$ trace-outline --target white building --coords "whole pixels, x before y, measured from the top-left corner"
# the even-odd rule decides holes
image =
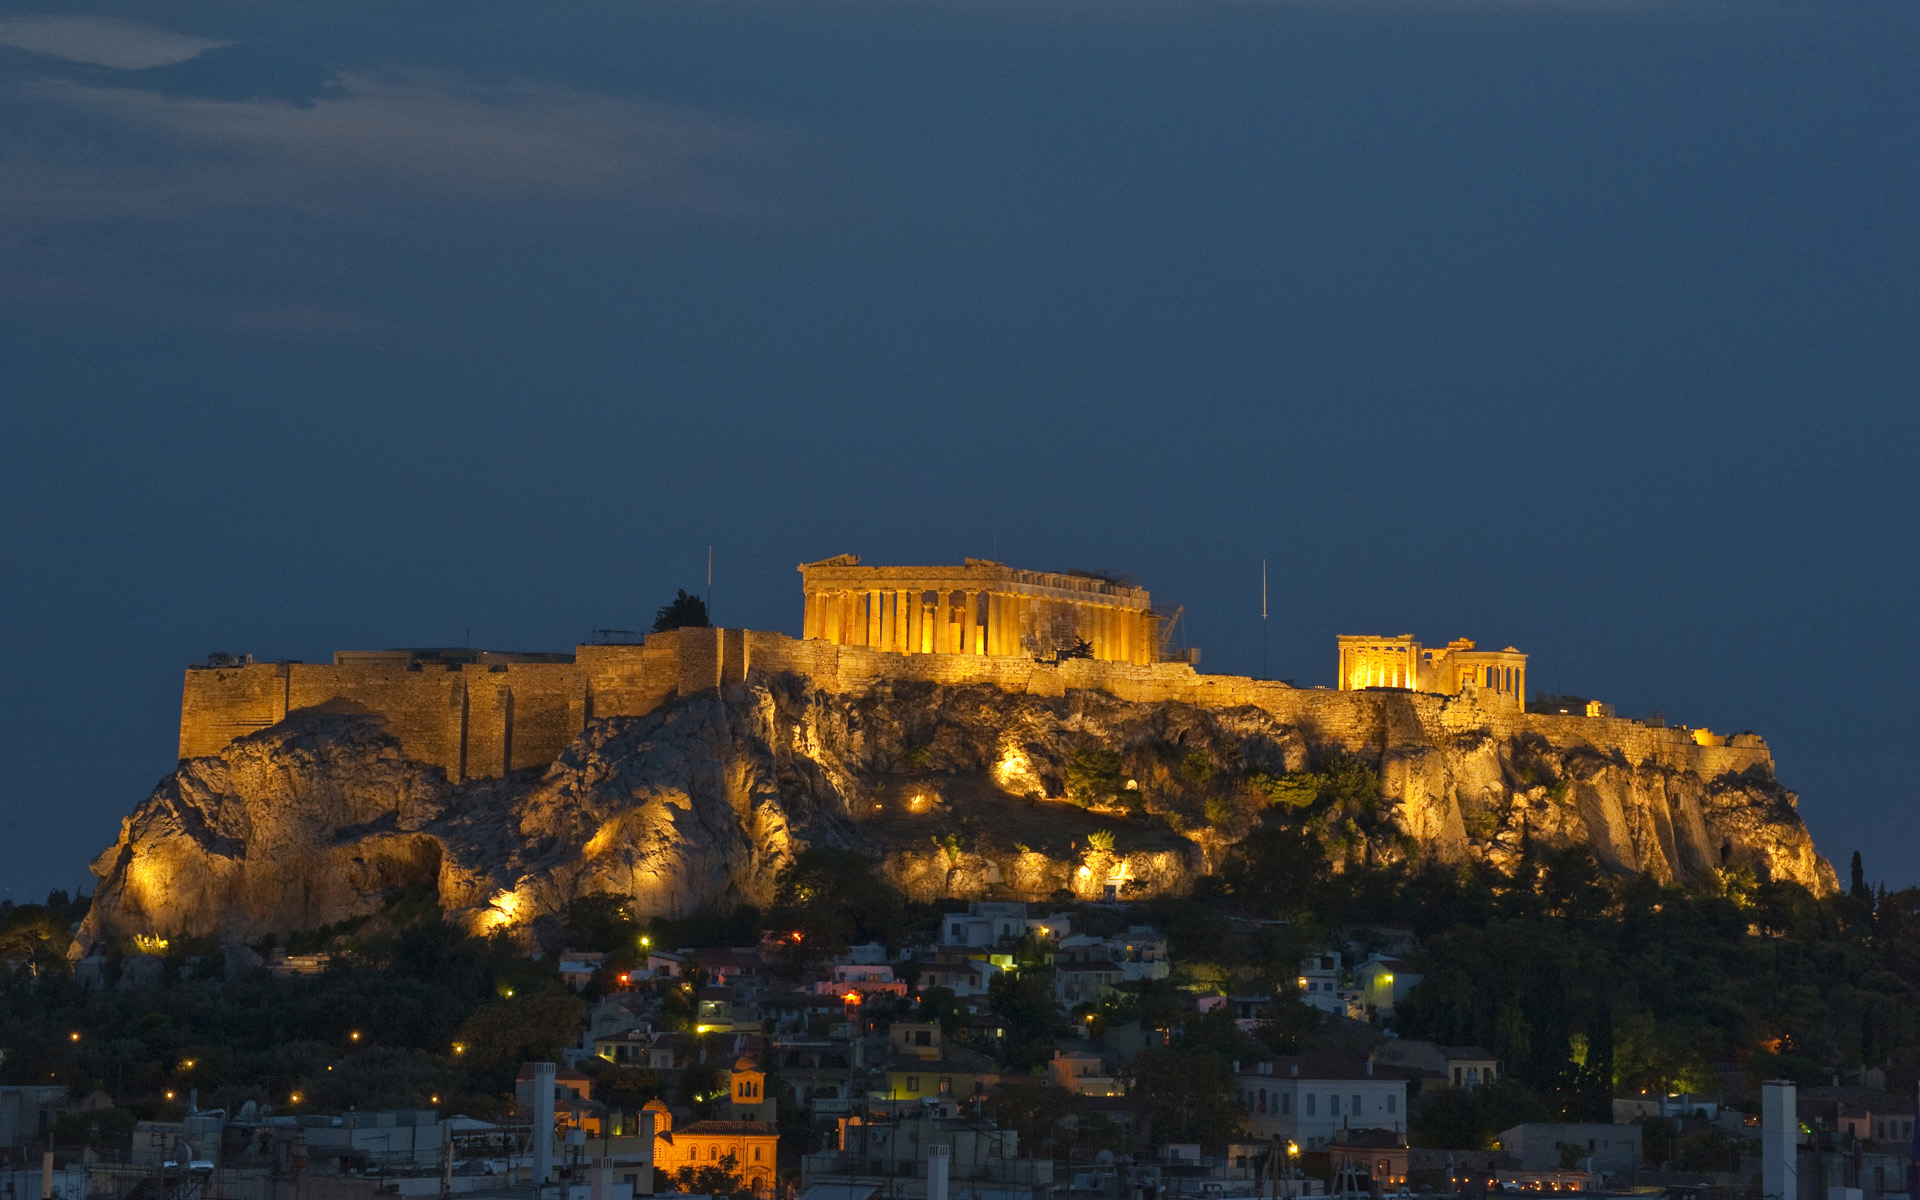
[[[1013,902],[974,902],[970,903],[967,913],[948,913],[942,921],[941,944],[951,946],[988,947],[1017,941],[1028,932],[1026,904]]]
[[[1642,1127],[1637,1124],[1561,1123],[1528,1123],[1509,1128],[1498,1135],[1499,1148],[1519,1161],[1522,1170],[1537,1171],[1559,1168],[1564,1160],[1563,1151],[1571,1150],[1579,1166],[1602,1174],[1617,1175],[1631,1172],[1640,1165],[1642,1158]]]
[[[1406,1073],[1394,1068],[1378,1067],[1369,1059],[1337,1052],[1316,1052],[1238,1066],[1235,1087],[1246,1116],[1246,1130],[1260,1140],[1275,1137],[1296,1141],[1303,1150],[1327,1146],[1339,1130],[1381,1129],[1404,1135],[1406,1129],[1409,1086]]]
[[[1113,993],[1114,985],[1126,979],[1120,965],[1109,961],[1100,960],[1088,962],[1056,963],[1054,970],[1055,1000],[1068,1010],[1084,1003],[1097,1003]]]

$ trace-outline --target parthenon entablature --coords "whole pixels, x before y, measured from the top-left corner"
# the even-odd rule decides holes
[[[995,561],[969,558],[958,566],[866,566],[853,554],[800,565],[805,603],[802,637],[903,653],[1050,657],[1079,652],[1093,659],[1147,664],[1157,660],[1159,621],[1146,590],[1097,575],[1020,570]]]

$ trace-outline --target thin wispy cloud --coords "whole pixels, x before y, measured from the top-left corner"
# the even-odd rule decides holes
[[[0,90],[0,303],[113,311],[166,323],[216,327],[269,336],[378,337],[386,322],[297,295],[315,237],[347,246],[368,233],[496,243],[569,231],[652,230],[684,223],[783,220],[794,208],[781,191],[789,156],[783,140],[757,127],[682,107],[540,83],[480,83],[456,72],[347,73],[307,102],[186,95],[42,72]],[[287,279],[294,293],[242,303],[160,285],[167,276],[202,271],[215,262]],[[287,247],[267,230],[299,229]]]
[[[0,214],[12,220],[66,221],[128,216],[166,219],[239,208],[288,210],[323,217],[446,222],[450,206],[470,215],[498,205],[565,205],[570,218],[631,220],[666,216],[726,218],[765,214],[770,204],[757,184],[780,155],[771,139],[744,124],[648,102],[537,84],[480,87],[461,76],[348,74],[321,99],[301,105],[274,99],[213,99],[44,78],[21,86],[17,96],[50,116],[99,131],[80,148],[44,139],[0,142],[0,164],[15,181],[0,198]],[[115,145],[109,154],[98,153],[99,136]]]
[[[110,18],[44,15],[0,19],[0,45],[63,60],[121,70],[141,70],[183,62],[230,43],[183,34],[140,23]]]

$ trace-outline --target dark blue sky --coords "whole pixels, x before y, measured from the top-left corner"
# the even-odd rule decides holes
[[[1533,690],[1572,690],[1714,730],[1761,730],[1828,856],[1864,849],[1870,877],[1916,884],[1915,395],[1920,371],[1920,10],[1904,3],[954,2],[64,4],[0,1],[0,611],[6,682],[0,716],[0,896],[86,882],[85,864],[173,762],[180,669],[212,649],[321,660],[333,649],[472,641],[499,648],[567,648],[597,626],[638,626],[715,551],[718,619],[798,633],[798,562],[846,551],[904,563],[993,555],[1027,567],[1124,569],[1186,614],[1208,670],[1257,670],[1259,560],[1271,561],[1273,674],[1331,684],[1336,632],[1468,636],[1529,651]]]

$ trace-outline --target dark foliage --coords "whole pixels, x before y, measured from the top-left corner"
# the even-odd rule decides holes
[[[701,597],[687,593],[684,589],[679,589],[675,598],[658,610],[652,628],[654,632],[663,632],[686,627],[708,627],[710,622],[706,603]]]

